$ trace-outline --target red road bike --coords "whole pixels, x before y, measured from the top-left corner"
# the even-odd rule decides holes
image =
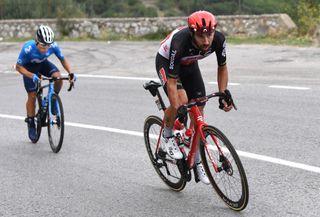
[[[199,110],[198,105],[209,100],[210,98],[215,97],[224,98],[229,97],[230,101],[234,106],[230,91],[223,93],[218,92],[199,98],[194,101],[182,106],[178,110],[177,121],[185,117],[190,113],[194,119],[194,133],[191,140],[191,145],[187,146],[183,136],[181,129],[174,129],[175,138],[184,157],[183,159],[179,160],[172,159],[166,152],[162,150],[161,135],[164,124],[161,118],[152,115],[146,118],[144,125],[144,138],[147,151],[154,168],[164,183],[168,185],[172,190],[177,191],[183,190],[187,182],[191,181],[191,171],[194,170],[195,181],[199,182],[195,168],[195,158],[198,142],[200,140],[200,153],[203,166],[213,188],[226,205],[233,210],[238,211],[244,210],[248,203],[249,195],[249,191],[248,184],[245,172],[239,157],[236,151],[226,136],[218,129],[205,123],[202,115]],[[165,111],[166,107],[158,89],[162,84],[152,81],[144,84],[144,88],[149,91],[156,98],[156,103],[159,109]]]

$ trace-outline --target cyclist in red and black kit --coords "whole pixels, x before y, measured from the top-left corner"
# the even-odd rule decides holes
[[[217,76],[218,88],[221,93],[227,88],[228,80],[228,71],[226,61],[226,43],[224,35],[220,32],[216,30],[217,21],[214,15],[206,11],[198,11],[191,14],[188,18],[188,26],[182,27],[175,30],[162,42],[156,58],[156,66],[157,72],[166,93],[169,99],[170,105],[166,110],[164,117],[165,125],[162,136],[162,143],[166,147],[163,147],[169,156],[175,159],[182,159],[183,156],[178,147],[175,141],[173,133],[173,127],[177,111],[180,106],[192,100],[206,95],[205,91],[205,87],[198,64],[198,60],[202,59],[215,52],[218,65]],[[196,160],[196,170],[199,178],[204,184],[209,184],[209,181],[201,163],[199,151],[197,149]],[[227,103],[223,102],[223,110],[227,112],[232,109],[232,105],[228,106]],[[199,107],[202,114],[205,104]],[[191,117],[191,128],[193,125],[193,121]]]

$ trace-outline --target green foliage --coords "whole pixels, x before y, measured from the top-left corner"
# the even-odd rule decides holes
[[[74,17],[80,17],[84,16],[80,8],[75,4],[73,0],[49,0],[45,1],[39,0],[0,0],[0,19],[9,19],[42,18],[53,18],[58,17],[61,12],[69,17],[73,16]]]
[[[251,14],[280,13],[288,13],[289,15],[298,26],[300,35],[312,35],[316,27],[320,22],[320,0],[150,0],[150,2],[156,2],[155,7],[146,7],[141,0],[49,0],[0,0],[0,19],[53,18],[58,18],[58,26],[61,32],[68,33],[68,28],[62,18],[81,17],[154,17],[159,15],[164,16],[187,16],[193,12],[199,10],[207,10],[212,12],[216,15]],[[147,0],[142,1],[147,2]]]
[[[320,22],[320,5],[319,1],[315,0],[300,0],[297,7],[298,22],[299,30],[300,35],[313,35],[314,32],[317,26]]]
[[[302,36],[300,37],[291,36],[271,37],[253,37],[247,38],[249,37],[243,37],[227,36],[227,39],[226,39],[229,44],[265,44],[282,45],[301,46],[311,46],[313,42],[311,38]]]
[[[158,0],[158,7],[164,12],[178,10],[180,14],[187,15],[195,11],[200,10],[207,10],[212,12],[217,15],[222,15],[245,14],[253,14],[274,13],[278,13],[283,12],[285,6],[291,1],[296,1],[294,0]]]
[[[92,17],[136,17],[140,16],[147,17],[152,17],[157,16],[157,9],[150,7],[145,7],[140,0],[116,0],[118,1],[110,0],[0,0],[0,19],[14,19],[37,18],[53,18],[61,16],[69,18],[72,17],[85,17],[83,16]]]

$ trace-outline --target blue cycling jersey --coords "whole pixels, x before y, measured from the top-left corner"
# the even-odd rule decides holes
[[[37,48],[35,40],[30,40],[24,44],[18,58],[17,63],[18,64],[24,66],[25,66],[31,63],[31,64],[38,63],[38,64],[44,62],[50,55],[54,53],[61,62],[64,58],[64,56],[61,51],[57,43],[55,42],[50,46],[46,53],[41,53]]]

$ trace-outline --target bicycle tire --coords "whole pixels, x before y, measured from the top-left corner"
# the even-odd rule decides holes
[[[234,148],[230,142],[227,138],[221,131],[216,128],[212,126],[205,126],[202,130],[206,139],[206,146],[202,143],[200,148],[200,152],[203,165],[211,184],[216,192],[225,203],[230,208],[235,211],[240,211],[246,208],[249,198],[249,189],[247,180],[245,172],[242,164],[239,157]],[[217,173],[210,159],[212,159],[216,165],[221,169]],[[213,139],[216,138],[218,142],[220,149],[220,151]]]
[[[64,135],[64,115],[62,103],[60,98],[57,94],[53,93],[51,97],[51,108],[48,108],[47,123],[48,134],[50,146],[52,150],[54,153],[58,153],[60,150],[62,146]],[[52,115],[53,106],[56,106],[56,115]],[[50,120],[50,114],[52,118],[52,120]],[[53,102],[56,101],[56,103]],[[57,131],[57,133],[54,132]],[[57,137],[57,138],[54,137],[58,136]]]
[[[183,190],[186,185],[186,178],[185,180],[186,172],[186,167],[184,163],[184,159],[182,160],[175,160],[166,158],[166,152],[160,150],[157,154],[156,149],[158,139],[162,124],[162,120],[156,116],[150,116],[146,118],[144,125],[144,136],[145,144],[148,154],[153,166],[157,173],[165,184],[175,191],[179,191]]]
[[[40,95],[37,95],[36,99],[37,103],[36,101],[36,106],[35,110],[38,112],[35,114],[35,124],[36,126],[37,138],[31,142],[36,143],[37,143],[41,135],[42,125],[41,121],[42,111],[43,113],[42,108],[42,103],[41,105],[42,100]]]

